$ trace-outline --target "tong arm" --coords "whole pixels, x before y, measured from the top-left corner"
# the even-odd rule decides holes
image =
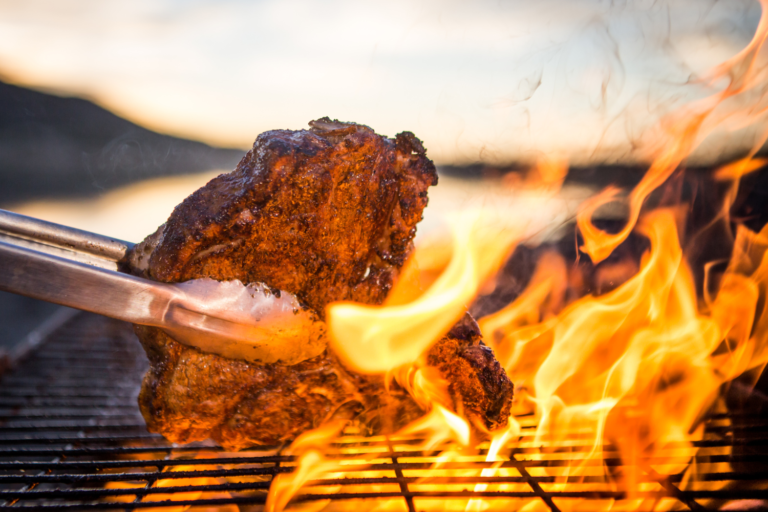
[[[134,244],[117,239],[49,222],[0,209],[0,241],[28,248],[96,266],[117,270],[117,264]]]
[[[177,295],[171,286],[146,280],[129,275],[56,256],[2,241],[0,247],[0,289],[34,298],[104,315],[118,319],[146,325],[163,326],[163,319],[170,303]]]
[[[0,289],[142,325],[158,327],[180,342],[222,356],[260,363],[279,362],[293,364],[318,355],[325,349],[324,325],[314,313],[302,307],[297,298],[289,293],[275,294],[265,285],[259,283],[243,284],[238,281],[218,282],[208,278],[173,284],[156,282],[117,271],[119,262],[134,244],[0,210]]]

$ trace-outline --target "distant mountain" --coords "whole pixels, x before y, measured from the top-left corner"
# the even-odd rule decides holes
[[[51,95],[0,82],[0,206],[34,198],[75,197],[92,196],[116,187],[148,178],[234,168],[243,154],[243,150],[212,147],[202,143],[156,133],[126,120],[85,99]]]

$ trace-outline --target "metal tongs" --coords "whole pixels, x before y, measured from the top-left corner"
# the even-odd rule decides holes
[[[213,353],[260,363],[281,362],[291,364],[319,354],[324,350],[322,331],[324,327],[312,313],[303,309],[296,298],[288,293],[274,294],[264,285],[244,285],[238,281],[221,283],[208,279],[178,284],[156,282],[119,271],[119,263],[134,244],[81,230],[44,221],[0,209],[0,290],[6,291],[138,324],[161,328],[178,341]]]

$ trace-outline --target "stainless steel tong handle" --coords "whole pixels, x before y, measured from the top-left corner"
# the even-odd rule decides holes
[[[26,216],[0,209],[0,241],[32,250],[95,266],[112,270],[117,270],[117,262],[123,258],[128,250],[133,247],[132,243],[61,225]]]
[[[245,285],[237,281],[220,283],[207,279],[177,284],[161,283],[119,272],[118,263],[134,244],[6,211],[0,209],[0,289],[38,299],[95,313],[138,324],[159,327],[182,343],[224,356],[265,363],[278,362],[292,364],[320,354],[325,348],[323,333],[325,328],[312,312],[304,309],[296,298],[289,293],[273,294],[266,285],[254,284]]]
[[[152,282],[129,275],[52,255],[4,242],[0,243],[0,289],[38,299],[144,325],[164,326],[162,319],[170,303],[176,296],[170,286]]]
[[[0,209],[0,289],[38,299],[145,325],[164,326],[163,320],[171,302],[180,294],[171,286],[118,272],[118,262],[134,244],[6,211]]]

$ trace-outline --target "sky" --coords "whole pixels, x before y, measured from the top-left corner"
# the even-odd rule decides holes
[[[220,145],[248,148],[259,133],[276,128],[301,129],[312,119],[324,116],[367,124],[385,136],[409,129],[424,141],[430,156],[440,164],[461,164],[480,161],[499,164],[558,153],[575,163],[641,160],[637,142],[664,112],[708,92],[694,81],[713,66],[737,53],[752,37],[760,16],[760,4],[750,0],[601,1],[597,0],[321,0],[131,0],[0,0],[0,79],[61,94],[86,97],[124,117],[155,130]],[[725,136],[708,147],[712,152],[740,142]]]

